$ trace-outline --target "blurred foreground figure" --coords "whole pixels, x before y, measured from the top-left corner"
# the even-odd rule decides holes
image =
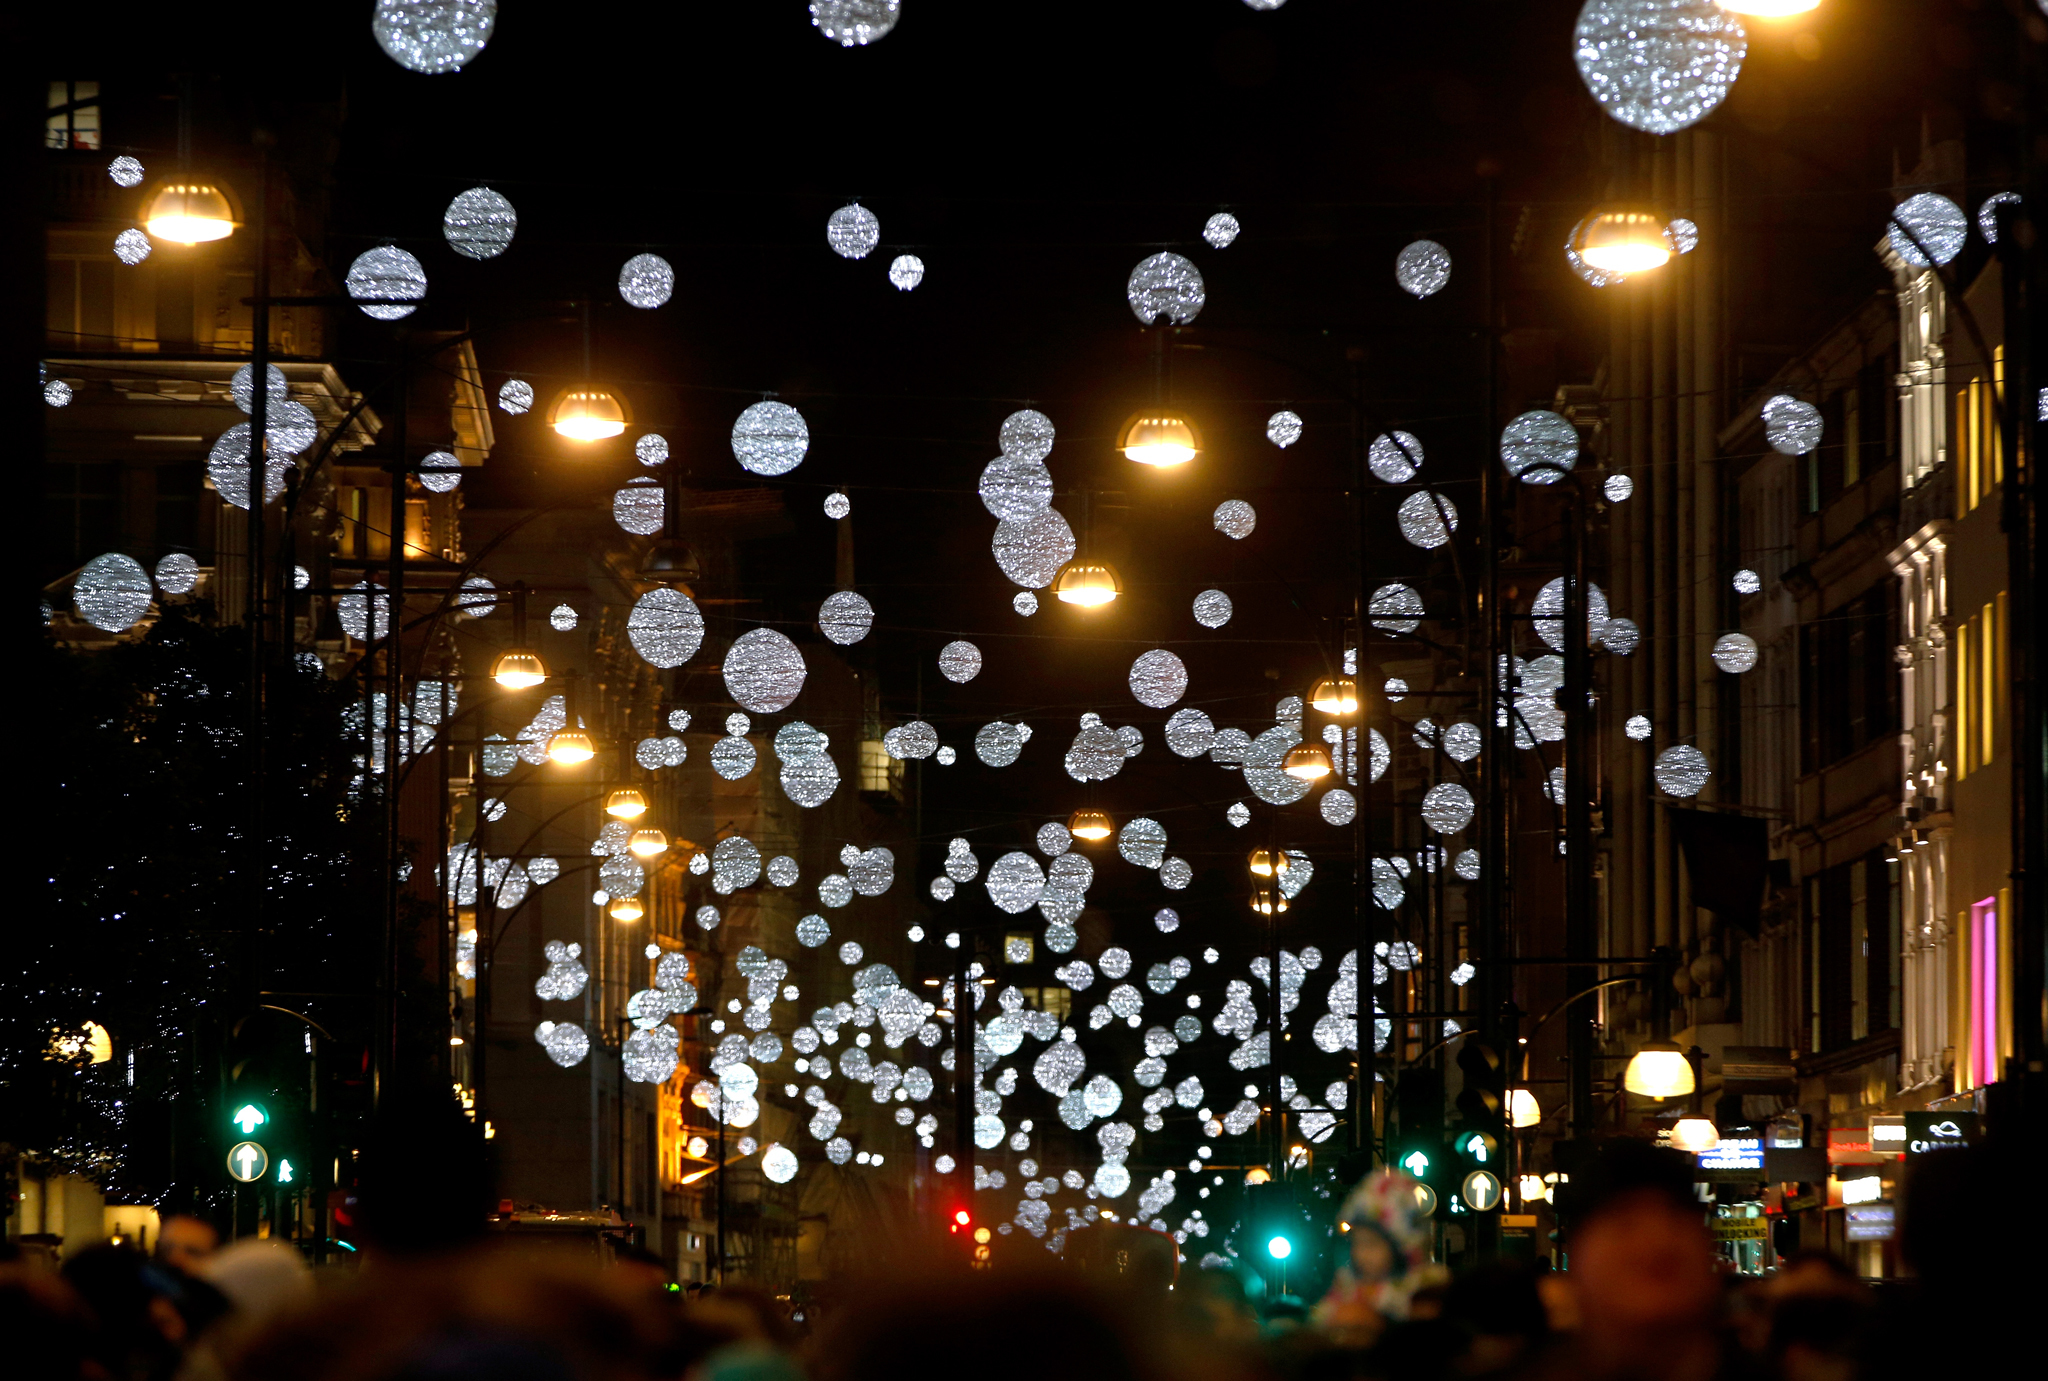
[[[162,1222],[154,1254],[156,1259],[189,1275],[196,1275],[203,1264],[218,1248],[219,1234],[211,1223],[189,1214],[175,1214]]]
[[[1532,1381],[1624,1381],[1721,1381],[1758,1374],[1746,1356],[1725,1339],[1717,1326],[1721,1289],[1714,1267],[1714,1253],[1692,1185],[1691,1167],[1682,1156],[1637,1141],[1617,1141],[1605,1145],[1587,1166],[1575,1173],[1563,1210],[1574,1331],[1554,1344],[1532,1368]]]
[[[1339,1264],[1332,1286],[1314,1311],[1313,1322],[1341,1346],[1356,1348],[1372,1345],[1389,1323],[1410,1319],[1417,1295],[1428,1291],[1431,1299],[1448,1279],[1447,1272],[1430,1261],[1431,1228],[1418,1181],[1400,1171],[1382,1170],[1369,1175],[1352,1191],[1339,1213],[1339,1222],[1347,1225],[1348,1256]]]
[[[983,1381],[1235,1381],[1250,1374],[1245,1357],[1212,1336],[1190,1335],[1169,1298],[1117,1288],[1098,1277],[1001,1271],[903,1277],[846,1300],[819,1337],[810,1362],[813,1381],[910,1381],[959,1374]]]

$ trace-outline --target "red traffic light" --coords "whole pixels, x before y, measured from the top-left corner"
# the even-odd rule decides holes
[[[970,1211],[964,1207],[956,1209],[953,1213],[949,1232],[956,1234],[970,1226],[972,1222],[972,1216]]]

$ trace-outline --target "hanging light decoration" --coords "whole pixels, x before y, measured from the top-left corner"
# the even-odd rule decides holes
[[[1719,1142],[1718,1130],[1711,1119],[1696,1113],[1678,1119],[1669,1141],[1672,1148],[1686,1153],[1697,1154],[1713,1149]]]
[[[548,758],[560,765],[574,765],[590,761],[596,754],[595,745],[586,731],[572,725],[566,725],[550,737],[547,749]]]
[[[668,850],[669,842],[665,832],[657,828],[644,827],[634,831],[630,838],[628,847],[635,856],[643,859],[656,857]]]
[[[1329,754],[1320,744],[1304,743],[1290,749],[1283,761],[1282,770],[1289,776],[1304,782],[1312,782],[1329,775],[1333,770]]]
[[[625,923],[637,922],[645,915],[644,907],[637,897],[621,897],[610,902],[609,913],[614,921]]]
[[[1053,583],[1054,594],[1060,601],[1085,607],[1098,607],[1113,602],[1121,592],[1120,579],[1112,566],[1105,562],[1086,557],[1076,557],[1063,565]]]
[[[530,689],[543,683],[548,679],[548,672],[539,654],[530,648],[517,647],[500,654],[493,666],[492,677],[504,689],[515,691]]]
[[[571,440],[587,443],[619,436],[626,430],[630,417],[621,397],[600,386],[584,384],[565,390],[548,409],[547,424],[559,434]]]
[[[1271,916],[1285,913],[1289,908],[1289,902],[1285,895],[1277,889],[1268,887],[1255,889],[1251,897],[1251,907],[1254,912],[1263,916]]]
[[[1529,1088],[1517,1087],[1509,1092],[1509,1113],[1510,1125],[1518,1130],[1539,1125],[1542,1119],[1540,1104]]]
[[[1273,877],[1276,873],[1284,875],[1290,866],[1289,856],[1283,851],[1275,853],[1264,848],[1251,850],[1248,861],[1250,872],[1256,877]]]
[[[1347,717],[1357,712],[1359,701],[1356,681],[1349,676],[1323,677],[1316,683],[1309,697],[1310,706],[1321,713],[1335,717]]]
[[[1202,445],[1199,431],[1191,419],[1176,409],[1168,407],[1154,407],[1133,415],[1120,430],[1116,446],[1126,458],[1138,463],[1159,467],[1169,467],[1187,463],[1198,455]]]
[[[1624,1087],[1628,1092],[1647,1097],[1662,1099],[1688,1095],[1694,1090],[1695,1082],[1691,1064],[1677,1045],[1667,1041],[1657,1041],[1645,1045],[1631,1058],[1624,1072]]]
[[[221,240],[231,235],[239,224],[228,196],[220,186],[203,179],[180,178],[166,183],[157,188],[146,203],[142,220],[150,235],[157,239],[188,245]]]
[[[1069,820],[1067,828],[1072,837],[1091,842],[1098,842],[1109,837],[1114,831],[1113,823],[1105,812],[1092,808],[1083,808],[1074,812]]]
[[[1570,248],[1589,265],[1606,273],[1637,274],[1663,266],[1674,254],[1666,219],[1639,207],[1617,206],[1596,209],[1576,226]]]
[[[627,820],[635,819],[646,813],[649,807],[644,795],[638,788],[626,787],[611,791],[605,806],[606,813],[618,819]]]

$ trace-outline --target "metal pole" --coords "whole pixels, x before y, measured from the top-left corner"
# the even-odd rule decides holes
[[[954,1161],[961,1197],[971,1204],[974,1188],[974,1148],[972,1129],[975,1116],[974,1083],[973,998],[969,990],[971,943],[970,933],[964,925],[957,933],[959,942],[955,949],[953,988],[954,1002]]]
[[[1355,1097],[1353,1119],[1353,1149],[1364,1151],[1368,1171],[1378,1155],[1372,1125],[1377,1078],[1374,966],[1378,924],[1371,828],[1372,764],[1369,700],[1370,660],[1368,654],[1371,624],[1369,614],[1367,466],[1369,447],[1364,406],[1365,351],[1355,346],[1349,353],[1352,370],[1353,483],[1355,488],[1358,559],[1355,616],[1357,647],[1354,675],[1358,705],[1354,767],[1357,804],[1354,832],[1356,859],[1356,930],[1359,946],[1355,976],[1354,1037]]]
[[[715,1274],[716,1284],[723,1285],[726,1260],[726,1198],[725,1187],[726,1153],[726,1116],[725,1097],[721,1080],[718,1095],[718,1124],[716,1134],[717,1167],[715,1171],[715,1239],[716,1255]]]
[[[249,883],[248,932],[240,965],[247,990],[262,988],[258,969],[268,862],[265,844],[265,659],[261,585],[265,524],[264,508],[268,413],[269,258],[268,253],[269,158],[266,150],[261,154],[254,232],[254,288],[250,367],[252,388],[249,427],[244,609],[243,618],[247,640],[246,717],[249,825],[247,871]]]
[[[1564,479],[1566,572],[1563,631],[1565,674],[1561,695],[1566,725],[1565,792],[1566,955],[1580,963],[1567,967],[1566,986],[1574,991],[1595,981],[1591,963],[1596,950],[1590,891],[1591,854],[1588,765],[1591,719],[1585,562],[1585,504],[1574,480]],[[1590,1134],[1594,1115],[1592,1084],[1594,1050],[1592,1022],[1581,1013],[1566,1027],[1570,1123],[1574,1137]]]
[[[395,1075],[400,1037],[398,977],[401,842],[399,776],[401,739],[399,723],[403,695],[402,634],[404,607],[405,486],[408,447],[409,363],[402,335],[399,341],[398,404],[394,421],[393,456],[387,467],[390,477],[387,592],[388,618],[385,643],[386,702],[383,722],[385,781],[385,899],[379,975],[381,1036],[372,1091],[374,1105],[383,1102],[385,1082]],[[478,887],[486,883],[479,863]]]

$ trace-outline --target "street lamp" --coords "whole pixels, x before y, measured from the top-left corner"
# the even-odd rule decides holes
[[[549,675],[538,653],[528,648],[517,647],[500,654],[493,666],[492,677],[504,689],[514,691],[530,689],[545,682]]]
[[[1602,271],[1627,275],[1637,274],[1661,267],[1672,257],[1673,247],[1669,238],[1665,219],[1637,206],[1601,207],[1585,218],[1574,232],[1571,248],[1589,265]]]
[[[1309,697],[1309,705],[1319,712],[1334,717],[1347,717],[1357,712],[1359,705],[1357,685],[1353,678],[1345,676],[1323,678],[1316,683]]]
[[[644,859],[656,857],[668,850],[669,844],[667,835],[659,828],[645,827],[634,831],[630,838],[628,847],[635,856]]]
[[[1531,1090],[1522,1086],[1510,1090],[1509,1101],[1509,1124],[1516,1129],[1524,1129],[1539,1125],[1542,1119],[1540,1104]]]
[[[1303,743],[1290,750],[1283,760],[1283,770],[1287,775],[1306,782],[1312,782],[1329,775],[1334,770],[1328,753],[1320,744]]]
[[[1290,866],[1290,861],[1284,852],[1258,848],[1250,852],[1248,862],[1250,872],[1256,877],[1271,877],[1278,873],[1284,874]]]
[[[1255,888],[1251,897],[1251,909],[1258,915],[1269,917],[1286,913],[1289,909],[1289,903],[1284,893],[1270,887]]]
[[[1712,1149],[1719,1144],[1718,1131],[1712,1120],[1695,1112],[1680,1118],[1674,1127],[1670,1142],[1671,1148],[1695,1154]]]
[[[1820,0],[1715,0],[1719,7],[1731,13],[1760,18],[1782,18],[1809,12],[1818,7]]]
[[[610,903],[609,914],[614,921],[624,923],[638,922],[644,914],[644,907],[637,897],[629,897],[616,898]]]
[[[1201,450],[1201,435],[1192,420],[1175,408],[1156,406],[1133,415],[1121,428],[1116,445],[1126,458],[1138,463],[1159,467],[1177,466],[1191,461]]]
[[[1092,558],[1078,557],[1064,564],[1056,577],[1053,588],[1057,598],[1063,602],[1089,608],[1102,606],[1114,601],[1121,592],[1120,580],[1112,565]]]
[[[1690,1094],[1695,1086],[1692,1067],[1685,1054],[1676,1044],[1666,1041],[1646,1043],[1631,1059],[1625,1069],[1623,1081],[1626,1091],[1647,1097],[1662,1099]]]
[[[148,233],[155,238],[189,246],[224,239],[232,235],[238,224],[229,198],[221,188],[203,179],[180,178],[159,186],[148,200],[142,218]]]
[[[1110,836],[1113,831],[1113,825],[1109,817],[1103,812],[1090,807],[1075,811],[1068,822],[1068,830],[1074,837],[1091,842],[1097,842]]]
[[[555,399],[547,413],[547,424],[560,435],[583,444],[619,436],[626,428],[630,419],[623,401],[619,396],[596,384],[583,384],[566,390]]]
[[[616,818],[624,820],[635,819],[644,814],[649,808],[644,794],[637,788],[627,787],[617,789],[610,793],[605,806],[606,813]]]

